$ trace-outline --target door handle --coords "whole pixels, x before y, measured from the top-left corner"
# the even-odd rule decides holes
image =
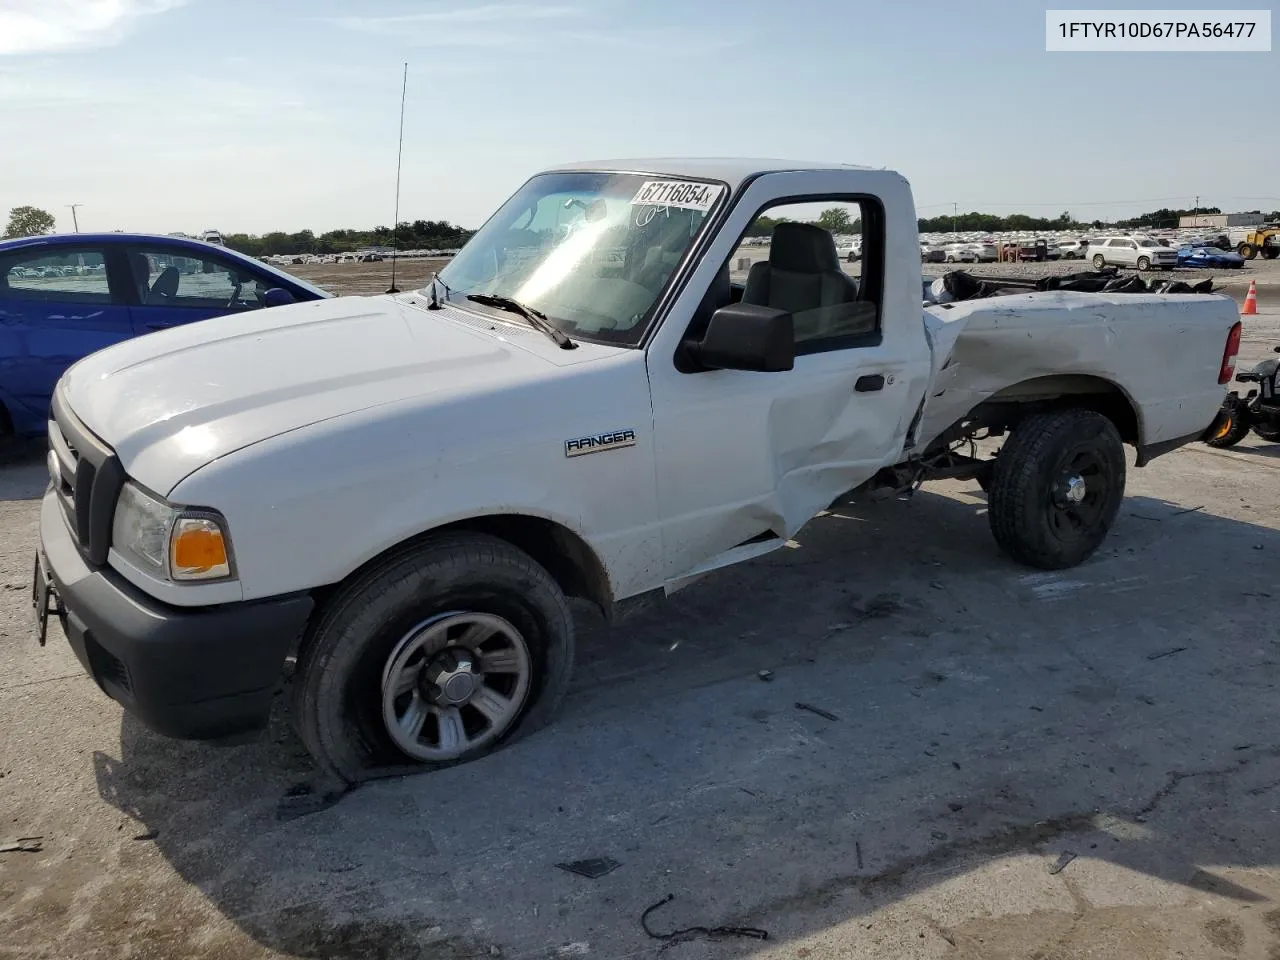
[[[858,378],[854,388],[856,392],[872,392],[881,390],[885,384],[885,379],[883,375],[877,374],[865,375]]]
[[[158,322],[149,322],[144,324],[145,328],[149,330],[161,330],[169,328],[170,324]]]

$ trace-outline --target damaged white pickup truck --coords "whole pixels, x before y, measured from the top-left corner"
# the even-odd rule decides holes
[[[586,598],[604,609],[780,547],[816,514],[851,493],[906,490],[932,478],[974,478],[988,490],[991,531],[1006,554],[1034,567],[1061,568],[1084,561],[1107,535],[1124,492],[1127,443],[1139,464],[1204,435],[1221,408],[1240,336],[1234,302],[1203,294],[1035,292],[924,307],[913,194],[900,174],[862,167],[749,161],[637,160],[561,167],[529,178],[425,289],[376,297],[345,297],[204,321],[114,345],[75,364],[57,386],[49,428],[51,484],[44,498],[33,586],[42,639],[51,612],[98,685],[156,731],[205,740],[259,731],[291,662],[294,724],[321,767],[351,782],[379,773],[467,761],[546,723],[565,693],[575,653],[567,596]],[[864,254],[846,273],[826,229],[786,213],[845,205]],[[970,458],[970,440],[1008,434],[995,458]]]

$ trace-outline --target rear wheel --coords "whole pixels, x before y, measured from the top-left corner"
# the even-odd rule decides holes
[[[1092,256],[1092,264],[1096,270],[1102,270],[1105,265],[1105,258],[1100,254]]]
[[[1272,260],[1277,259],[1280,255],[1280,247],[1274,246],[1267,246],[1262,251],[1264,258]]]
[[[549,574],[522,551],[495,537],[468,534],[442,536],[402,551],[349,585],[333,600],[304,645],[294,682],[294,722],[305,745],[324,770],[351,784],[384,773],[399,774],[457,764],[479,757],[548,723],[568,687],[575,637],[571,615],[561,591]]]
[[[1260,438],[1267,442],[1274,443],[1280,443],[1280,428],[1272,427],[1265,427],[1254,424],[1252,430]]]
[[[1208,446],[1216,448],[1226,448],[1235,446],[1248,435],[1250,428],[1250,418],[1247,410],[1241,403],[1233,402],[1223,410],[1223,417],[1217,429],[1212,436],[1204,441]]]
[[[1122,441],[1112,421],[1091,410],[1076,409],[1029,416],[1016,427],[993,465],[988,500],[989,523],[996,542],[1007,555],[1030,566],[1052,570],[1075,566],[1089,557],[1104,540],[1117,515],[1124,494],[1126,463]]]

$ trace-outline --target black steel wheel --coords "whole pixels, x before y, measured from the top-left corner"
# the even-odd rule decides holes
[[[1109,418],[1090,410],[1074,409],[1029,416],[1016,427],[993,465],[988,501],[988,518],[995,540],[1005,553],[1022,563],[1043,569],[1062,569],[1082,563],[1098,548],[1111,528],[1124,495],[1126,462],[1121,438]]]

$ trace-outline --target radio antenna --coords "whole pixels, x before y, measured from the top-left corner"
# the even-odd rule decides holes
[[[403,142],[405,99],[407,88],[407,62],[405,62],[403,74],[397,161],[393,232],[391,284],[386,293],[391,294],[400,292],[396,285],[396,272],[398,248],[399,201],[400,197],[401,165]]]

